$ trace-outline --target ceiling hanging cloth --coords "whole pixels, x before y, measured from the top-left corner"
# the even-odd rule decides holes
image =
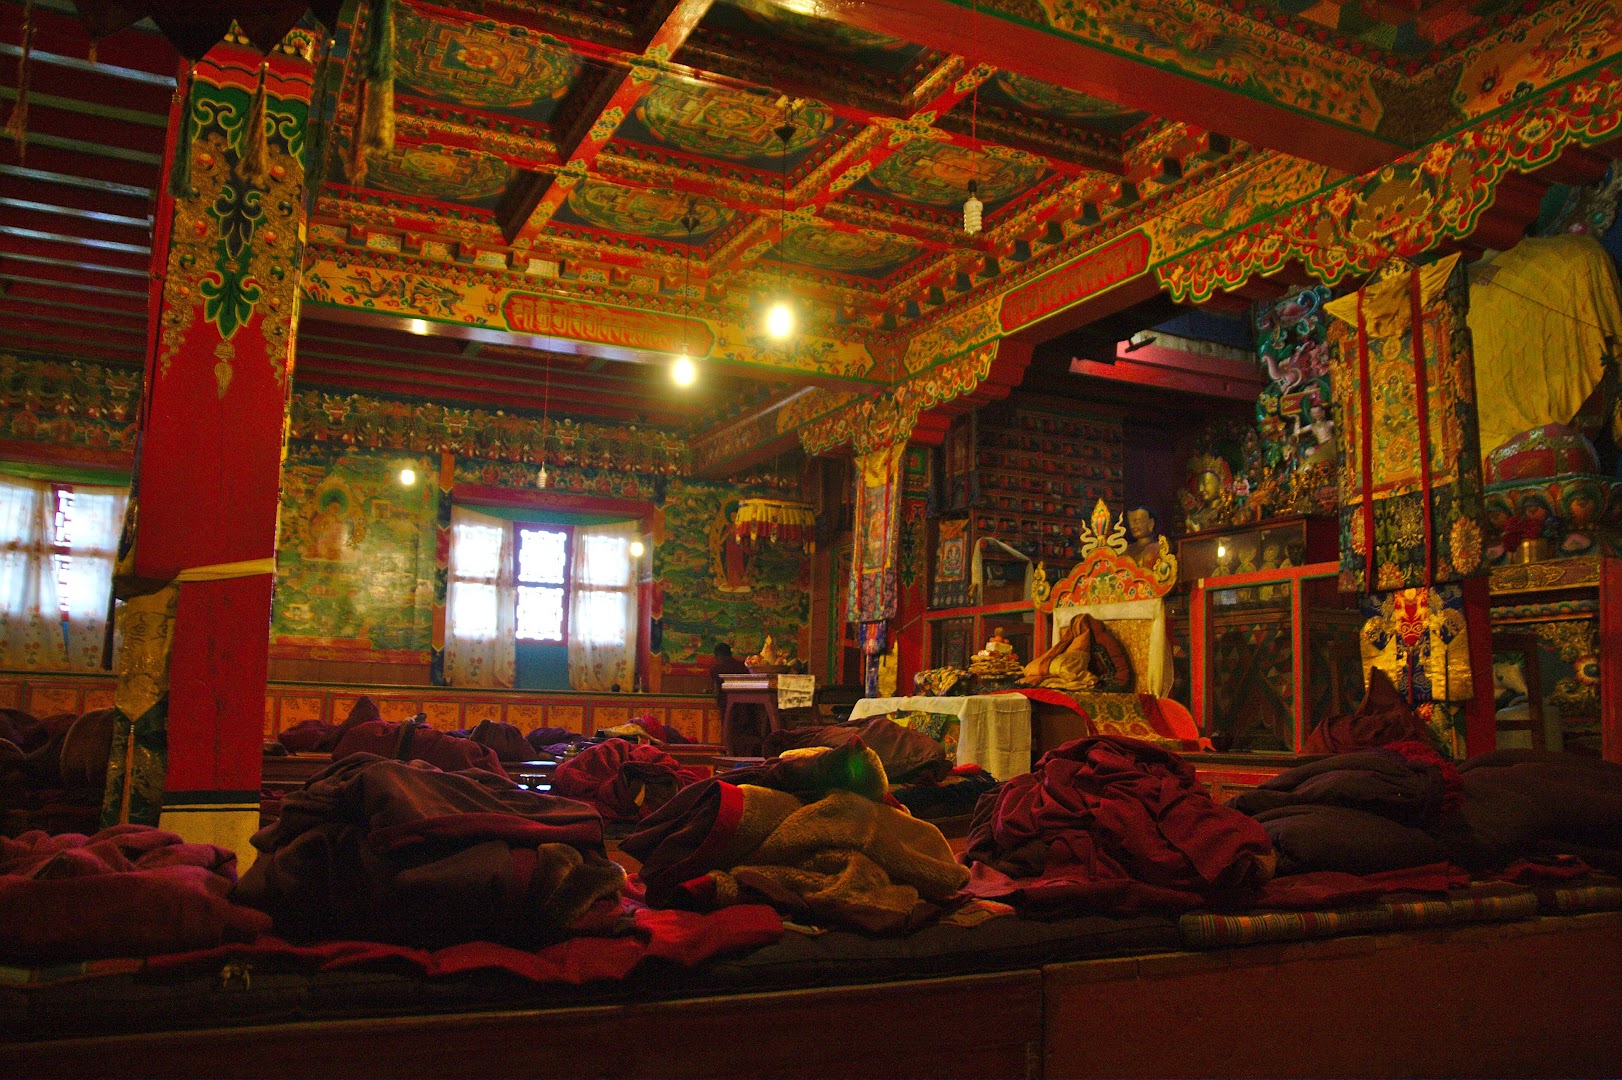
[[[1460,257],[1454,255],[1422,268],[1389,263],[1360,291],[1324,305],[1330,316],[1331,372],[1338,448],[1343,464],[1339,484],[1342,590],[1369,593],[1456,581],[1476,571],[1481,563],[1482,494],[1471,346],[1467,325],[1468,293]]]
[[[387,155],[394,147],[394,114],[393,93],[395,36],[393,0],[372,0],[367,21],[367,48],[365,52],[360,107],[347,164],[348,178],[352,184],[360,184],[366,176],[369,158]]]
[[[13,138],[20,163],[25,161],[31,56],[35,27],[32,0],[24,0],[21,34],[21,49],[19,57],[17,97],[3,132]]]
[[[753,545],[763,538],[772,543],[791,543],[810,544],[814,538],[815,516],[812,507],[800,502],[760,498],[749,498],[741,500],[733,518],[734,538],[742,544]]]

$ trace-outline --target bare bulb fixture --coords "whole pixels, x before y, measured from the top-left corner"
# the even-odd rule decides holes
[[[981,231],[982,223],[983,204],[977,197],[977,181],[971,179],[968,184],[968,197],[963,206],[963,224],[964,232],[969,235],[975,235]]]
[[[696,382],[697,376],[697,367],[684,350],[676,359],[671,370],[672,379],[677,386],[684,387],[692,386]]]
[[[644,554],[646,549],[644,543],[640,540],[632,540],[629,546],[629,552],[632,558],[641,558]]]
[[[537,476],[537,486],[544,490],[548,485],[548,472],[543,464],[539,470]]]
[[[795,315],[792,307],[787,301],[778,300],[769,307],[765,316],[765,330],[768,336],[775,340],[786,340],[795,333]]]
[[[417,478],[415,471],[411,467],[401,468],[398,479],[401,485],[409,487],[415,485]]]

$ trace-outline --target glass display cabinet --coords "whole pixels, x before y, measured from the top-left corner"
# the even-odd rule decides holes
[[[1200,578],[1193,583],[1188,599],[1189,668],[1191,713],[1218,750],[1300,753],[1307,733],[1319,720],[1356,708],[1363,691],[1358,597],[1337,591],[1338,562],[1319,562],[1291,568]]]

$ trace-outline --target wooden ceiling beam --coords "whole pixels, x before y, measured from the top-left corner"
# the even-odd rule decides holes
[[[31,139],[27,146],[24,160],[20,160],[13,140],[0,138],[0,176],[20,175],[12,170],[27,169],[21,175],[37,178],[44,173],[64,178],[61,182],[79,182],[77,186],[91,188],[99,186],[122,193],[137,191],[151,192],[156,189],[160,174],[159,164],[107,157],[93,153],[93,143],[64,147],[56,143],[47,144],[43,138]]]
[[[1175,61],[1156,62],[1071,35],[1006,17],[993,8],[972,8],[947,0],[888,0],[882,3],[843,2],[818,6],[818,14],[860,29],[874,31],[949,53],[979,56],[984,63],[1174,120],[1178,120],[1360,175],[1399,157],[1408,147],[1313,112],[1308,104],[1289,109],[1216,84],[1193,66],[1180,70]],[[1181,30],[1169,26],[1166,31],[1175,37]]]
[[[1118,360],[1113,363],[1102,363],[1094,360],[1075,358],[1070,362],[1069,371],[1073,374],[1105,379],[1153,389],[1195,394],[1204,396],[1253,402],[1265,384],[1131,360]]]
[[[0,289],[0,317],[9,320],[34,320],[51,322],[55,325],[73,325],[125,336],[136,335],[144,340],[147,330],[145,319],[84,304],[71,304],[34,298],[14,297]]]
[[[137,318],[144,322],[148,316],[148,297],[143,293],[125,290],[87,289],[80,285],[67,284],[34,276],[20,276],[0,272],[0,296],[18,301],[107,312],[129,318]]]
[[[321,364],[294,376],[295,384],[307,387],[322,386],[332,389],[420,397],[429,396],[438,401],[451,401],[502,408],[519,408],[539,413],[549,405],[541,395],[515,393],[511,389],[489,390],[453,380],[428,379],[406,382],[348,369],[343,365]],[[641,423],[681,422],[686,418],[677,414],[661,414],[656,403],[643,409],[625,403],[625,399],[609,397],[577,401],[560,401],[555,394],[550,402],[550,411],[555,415],[579,415]]]
[[[130,347],[72,338],[58,333],[36,333],[11,329],[0,324],[0,351],[12,351],[61,356],[67,359],[108,360],[127,365],[137,362],[145,355],[145,347]]]
[[[648,22],[638,43],[642,45],[640,61],[621,77],[601,109],[587,123],[583,120],[564,154],[562,141],[555,138],[565,162],[556,174],[544,182],[533,181],[515,188],[519,195],[503,206],[500,226],[509,243],[527,247],[542,232],[580,178],[584,177],[623,121],[656,83],[653,67],[677,51],[708,10],[713,0],[657,0],[648,14]],[[567,183],[560,181],[559,176],[570,176]]]
[[[71,266],[106,275],[145,279],[150,275],[150,250],[132,251],[122,249],[136,245],[122,245],[118,248],[110,248],[104,243],[80,241],[68,234],[54,233],[31,235],[25,230],[0,228],[0,257],[11,257],[26,260],[42,260],[51,265]]]

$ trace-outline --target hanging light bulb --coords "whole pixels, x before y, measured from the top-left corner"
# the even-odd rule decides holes
[[[629,552],[632,558],[641,558],[645,552],[645,544],[640,540],[632,540],[629,546]]]
[[[977,181],[971,179],[968,184],[968,197],[963,206],[963,227],[966,234],[974,235],[981,231],[982,221],[983,203],[977,197]]]
[[[780,141],[780,168],[782,179],[778,220],[777,262],[778,298],[771,303],[765,312],[764,329],[767,336],[775,341],[785,341],[794,335],[796,328],[796,318],[794,309],[788,299],[783,274],[783,250],[788,178],[786,159],[789,143],[797,129],[790,116],[786,116],[784,122],[773,131]]]
[[[685,215],[680,222],[686,229],[687,241],[684,257],[684,275],[682,298],[684,307],[690,307],[690,290],[693,231],[700,222],[696,212],[697,196],[690,198]],[[684,318],[682,325],[682,342],[679,355],[672,366],[671,372],[674,383],[680,387],[690,387],[697,381],[697,366],[688,354],[687,338],[687,322]]]
[[[681,353],[676,359],[671,369],[672,378],[676,385],[686,387],[693,385],[697,378],[697,367],[683,348]]]
[[[765,316],[765,330],[768,336],[775,340],[785,340],[795,333],[795,314],[792,306],[785,300],[779,299],[770,305]]]
[[[548,485],[548,473],[544,463],[540,468],[537,475],[537,484],[538,488],[545,489]]]
[[[406,467],[401,469],[399,476],[399,482],[404,486],[413,486],[416,482],[417,477],[413,468]]]

